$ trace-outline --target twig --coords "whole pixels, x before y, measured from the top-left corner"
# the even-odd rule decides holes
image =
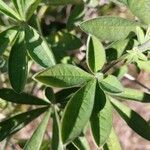
[[[150,92],[150,88],[149,88],[137,80],[136,81],[136,77],[135,79],[132,75],[128,74],[126,74],[123,76],[131,81],[135,82],[136,83]]]

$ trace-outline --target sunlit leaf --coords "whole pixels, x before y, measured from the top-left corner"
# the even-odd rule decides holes
[[[78,86],[84,83],[85,83],[90,80],[93,79],[93,76],[84,71],[77,67],[72,65],[66,64],[58,64],[43,71],[37,74],[34,78],[39,81],[47,85],[57,87],[69,87]]]
[[[71,98],[66,107],[64,113],[62,120],[62,124],[61,128],[62,132],[62,137],[63,143],[66,143],[76,138],[81,132],[87,123],[91,115],[93,107],[94,101],[95,90],[96,82],[97,81],[93,80],[89,82],[75,93],[73,97]]]
[[[142,137],[148,140],[150,140],[150,127],[149,123],[145,120],[137,113],[128,107],[124,105],[118,101],[112,98],[111,99],[112,104],[121,117],[125,120],[129,127],[131,128],[138,134]]]
[[[150,23],[150,12],[149,14],[150,6],[150,1],[148,0],[128,0],[128,6],[131,11],[136,16],[144,23],[149,25]]]
[[[18,115],[12,117],[0,122],[0,141],[1,141],[7,137],[23,128],[25,126],[36,118],[48,109],[48,107],[42,107],[44,108],[40,108],[29,111]]]
[[[105,49],[104,48],[102,44],[96,37],[92,36],[91,37],[90,36],[88,40],[87,47],[86,58],[88,66],[92,72],[96,72],[100,70],[103,66],[106,61]]]
[[[110,93],[119,93],[123,92],[124,88],[123,90],[123,87],[120,82],[116,77],[112,75],[108,75],[107,77],[100,81],[100,84],[101,88]]]
[[[20,18],[18,14],[12,9],[2,0],[0,0],[0,12],[4,14],[5,15],[6,15],[15,20],[20,20]]]
[[[130,21],[122,18],[116,17],[100,17],[98,18],[92,19],[84,22],[80,24],[81,29],[87,33],[93,35],[102,40],[116,41],[118,40],[125,39],[131,32],[135,32],[136,30],[136,26],[138,26],[140,25],[136,22]]]
[[[32,136],[27,142],[23,149],[26,150],[39,150],[42,143],[43,137],[46,130],[47,125],[50,117],[51,111],[51,109],[49,109],[46,113],[44,117],[41,122],[37,128],[34,132]]]
[[[109,137],[106,144],[103,146],[103,150],[122,150],[121,145],[120,146],[119,140],[113,128],[112,127],[111,134],[110,133]]]
[[[122,99],[128,100],[132,100],[140,102],[149,103],[150,101],[150,94],[143,92],[139,90],[128,88],[124,88],[124,91],[121,93],[113,95],[115,96]]]
[[[28,52],[32,59],[42,66],[45,67],[49,67],[55,65],[55,60],[52,52],[51,49],[46,42],[38,33],[36,30],[29,26],[26,26],[25,29],[25,37],[26,45]]]

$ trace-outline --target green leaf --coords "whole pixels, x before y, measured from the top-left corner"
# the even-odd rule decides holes
[[[71,12],[67,22],[67,28],[69,29],[73,29],[74,27],[75,26],[76,26],[82,21],[85,14],[85,9],[84,4],[79,5],[75,6]]]
[[[40,4],[41,0],[24,0],[25,2],[25,6],[26,16],[26,20],[29,20],[38,6]]]
[[[49,67],[55,65],[55,60],[50,48],[44,39],[40,36],[36,30],[29,26],[26,26],[25,29],[25,36],[26,46],[28,50],[28,52],[32,59],[39,64],[44,67]]]
[[[62,138],[63,143],[65,143],[69,142],[77,137],[81,132],[87,123],[91,115],[94,103],[94,99],[96,82],[95,80],[92,80],[89,82],[75,93],[73,97],[71,98],[66,107],[62,118],[62,124],[61,128]]]
[[[45,91],[45,95],[48,100],[53,103],[55,103],[55,97],[53,89],[50,87],[46,87]]]
[[[6,49],[6,48],[12,44],[13,44],[13,42],[16,36],[18,31],[17,32],[18,28],[19,27],[15,26],[10,28],[9,28],[6,30],[0,33],[0,55],[4,54],[3,53]]]
[[[95,94],[99,96],[96,96],[95,99],[95,109],[94,107],[90,122],[91,124],[92,133],[95,141],[98,147],[100,147],[104,144],[108,138],[110,134],[112,126],[112,108],[110,103],[109,100],[104,93],[100,88],[101,87],[97,86],[97,92],[100,92]]]
[[[109,62],[115,60],[121,56],[125,51],[126,50],[128,45],[131,40],[129,39],[125,39],[117,41],[116,41],[111,44],[107,47],[106,48],[107,61]]]
[[[87,64],[89,68],[92,72],[96,72],[100,70],[103,66],[106,61],[106,57],[105,50],[102,44],[96,37],[92,36],[90,37],[89,37],[87,45],[87,49],[86,56]]]
[[[28,59],[26,50],[24,42],[24,38],[25,34],[24,31],[19,30],[21,31],[19,32],[16,40],[15,43],[12,48],[10,53],[9,60],[9,66],[8,64],[9,70],[9,78],[12,86],[14,90],[18,93],[20,93],[24,88],[26,82],[28,71]]]
[[[52,137],[52,150],[63,150],[63,146],[61,138],[60,123],[59,117],[56,110],[56,107],[54,107],[53,122],[53,129],[52,134],[53,132]]]
[[[43,119],[40,124],[34,132],[32,136],[27,142],[23,149],[26,150],[39,150],[42,143],[43,137],[44,137],[44,133],[45,133],[48,122],[50,117],[51,111],[51,109],[49,109],[46,113]]]
[[[80,136],[76,138],[73,142],[73,143],[78,149],[79,150],[90,150],[89,144],[85,136],[84,135],[80,135]]]
[[[13,3],[16,9],[20,15],[22,19],[22,20],[26,21],[30,19],[30,18],[33,14],[37,7],[41,1],[42,0],[12,0]]]
[[[142,137],[148,140],[150,140],[150,127],[149,123],[145,120],[138,114],[134,111],[128,107],[124,105],[118,101],[112,98],[111,99],[112,104],[121,117],[125,120],[129,127],[131,128],[138,134]]]
[[[24,7],[24,0],[11,0],[13,3],[17,11],[21,18],[21,19],[25,21]]]
[[[113,128],[112,127],[111,133],[108,139],[106,144],[103,146],[103,150],[122,150],[122,149],[117,136]]]
[[[93,76],[77,67],[72,65],[66,64],[60,64],[53,66],[48,69],[45,70],[37,74],[34,78],[39,81],[47,85],[57,87],[69,87],[78,86],[89,81],[89,80],[93,79]]]
[[[101,88],[107,92],[112,93],[119,93],[123,92],[124,88],[123,90],[123,87],[120,82],[116,77],[112,75],[108,75],[107,77],[100,81],[100,84]]]
[[[128,0],[128,6],[132,13],[136,16],[144,23],[149,25],[150,23],[150,12],[149,14],[150,6],[150,1],[148,0]]]
[[[18,115],[12,117],[0,122],[0,141],[1,141],[12,134],[13,134],[21,129],[29,123],[40,115],[48,109],[48,107],[42,107],[44,108],[40,108],[29,111]]]
[[[48,105],[50,104],[49,101],[44,100],[34,96],[30,95],[26,93],[23,93],[19,94],[15,92],[14,91],[14,90],[6,88],[2,88],[4,89],[0,89],[0,98],[1,98],[6,101],[15,103],[19,104],[23,104],[36,105]]]
[[[18,14],[12,9],[2,0],[0,0],[0,12],[4,14],[5,15],[6,15],[15,20],[20,20],[20,18]]]
[[[143,30],[139,27],[136,28],[136,32],[137,38],[139,43],[142,44],[145,42],[146,42],[145,39],[145,35]]]
[[[62,1],[58,0],[44,0],[48,2],[48,4],[53,5],[61,5],[74,4],[79,4],[83,1],[81,0],[60,0]]]
[[[141,70],[146,70],[144,71],[150,72],[150,61],[145,61],[139,60],[136,62],[138,66]]]
[[[121,93],[113,95],[115,96],[115,97],[127,100],[132,100],[145,103],[149,103],[150,101],[150,94],[143,92],[139,90],[128,88],[124,88],[124,91]]]
[[[125,39],[131,32],[135,32],[136,30],[136,26],[137,26],[141,25],[136,22],[130,21],[122,18],[116,17],[100,17],[98,18],[92,19],[84,22],[80,24],[81,29],[88,33],[89,34],[93,35],[102,40],[116,41],[118,40]]]
[[[68,51],[75,50],[79,49],[82,45],[81,40],[74,35],[69,33],[63,32],[59,32],[61,31],[54,33],[50,34],[47,38],[48,43],[50,43],[51,47],[55,57],[56,57],[56,59],[58,63],[62,61],[65,56],[68,56]]]

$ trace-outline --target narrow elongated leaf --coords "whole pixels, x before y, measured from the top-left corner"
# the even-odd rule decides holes
[[[78,5],[74,7],[70,14],[69,19],[68,17],[67,28],[69,29],[73,29],[74,26],[76,26],[82,21],[85,14],[85,8],[83,3],[80,5]]]
[[[124,105],[118,101],[112,98],[111,99],[112,104],[121,117],[125,120],[129,127],[131,128],[138,134],[142,137],[148,140],[150,140],[150,127],[149,123],[145,120],[138,114],[134,111],[128,107]]]
[[[53,132],[52,139],[52,150],[63,150],[63,146],[61,138],[60,123],[59,117],[57,113],[55,106],[54,108],[53,123],[53,130],[52,134]]]
[[[50,104],[49,101],[44,100],[34,96],[30,95],[26,93],[23,93],[19,94],[15,92],[14,91],[14,90],[6,88],[2,88],[4,89],[0,89],[0,98],[1,98],[6,101],[15,103],[19,104],[23,104],[36,105],[48,105]]]
[[[150,6],[150,1],[148,0],[128,0],[128,5],[129,9],[133,12],[133,14],[139,18],[142,22],[149,25],[150,23],[150,12],[149,14]]]
[[[10,46],[15,38],[15,35],[16,37],[18,30],[17,32],[18,27],[14,26],[14,27],[9,28],[6,30],[0,33],[0,55],[2,55],[4,51],[5,51],[8,46]]]
[[[87,123],[91,115],[93,107],[94,101],[95,90],[96,82],[97,81],[93,80],[89,82],[75,93],[75,94],[70,100],[67,105],[65,110],[64,113],[62,120],[62,124],[61,128],[62,136],[63,143],[66,143],[76,138],[81,132]]]
[[[100,92],[95,94],[99,96],[96,96],[95,99],[95,107],[94,107],[90,122],[91,124],[92,133],[95,141],[98,147],[100,147],[105,143],[109,136],[111,131],[112,125],[112,108],[108,98],[106,97],[104,93],[100,88],[99,86],[96,87],[100,89],[97,89],[96,92]]]
[[[89,36],[87,47],[86,58],[89,69],[93,72],[96,72],[100,70],[103,66],[106,61],[105,49],[104,48],[100,41],[96,38],[97,37],[92,36],[90,38]]]
[[[50,117],[51,112],[50,108],[46,113],[43,119],[36,130],[35,131],[32,136],[26,144],[23,149],[26,150],[39,150],[42,143],[43,137],[46,130],[47,125]]]
[[[29,26],[26,26],[25,29],[25,34],[26,46],[28,50],[28,52],[32,59],[42,66],[45,67],[49,67],[55,65],[55,60],[50,48],[47,44],[45,40],[40,36],[36,30]]]
[[[48,69],[45,70],[37,74],[34,78],[39,81],[47,85],[57,87],[68,87],[77,86],[82,84],[92,79],[93,77],[93,76],[84,71],[79,68],[72,65],[66,64],[59,64],[54,66],[53,66]]]
[[[15,42],[15,43],[12,48],[10,53],[9,60],[9,78],[12,86],[15,91],[19,93],[23,90],[26,82],[28,70],[28,61],[26,49],[24,43],[24,34],[26,34],[22,31],[20,31]]]
[[[106,144],[103,146],[103,150],[122,150],[122,149],[119,142],[118,138],[113,128],[112,127],[111,133],[108,139]]]
[[[21,19],[25,20],[24,7],[24,0],[11,0],[13,3],[15,7],[21,18]]]
[[[15,116],[7,119],[1,122],[0,123],[0,141],[1,141],[10,135],[18,131],[28,124],[29,123],[40,115],[47,110],[48,107],[42,107],[44,108],[40,108],[29,111]]]
[[[110,93],[119,93],[123,92],[124,88],[123,90],[123,87],[120,82],[116,77],[112,75],[108,75],[107,77],[100,81],[100,84],[101,88]]]
[[[18,14],[12,9],[2,0],[0,0],[0,12],[1,12],[5,15],[6,15],[15,20],[20,20],[20,18]]]
[[[139,90],[129,88],[125,88],[123,92],[118,94],[113,95],[119,98],[128,100],[132,100],[145,103],[149,103],[150,101],[150,94],[143,92]]]
[[[139,24],[135,22],[127,20],[122,18],[114,17],[100,17],[98,18],[92,19],[84,22],[80,24],[81,29],[90,34],[93,35],[102,40],[116,41],[118,40],[125,39],[131,32],[135,32],[136,30],[136,26],[140,25]]]
[[[76,138],[73,142],[73,143],[78,149],[79,150],[90,150],[89,144],[85,136],[83,135],[84,136],[80,136]]]

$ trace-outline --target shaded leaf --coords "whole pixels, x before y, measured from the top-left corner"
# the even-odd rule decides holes
[[[129,127],[142,137],[148,140],[150,140],[150,127],[149,123],[145,120],[138,114],[134,111],[128,107],[124,105],[118,101],[112,98],[111,99],[112,104],[121,117],[125,120]]]
[[[89,37],[87,45],[87,49],[86,56],[87,64],[89,68],[92,72],[96,72],[100,70],[103,66],[106,61],[105,49],[104,48],[102,44],[96,37],[92,36],[90,37]]]
[[[120,82],[116,77],[112,75],[108,75],[107,77],[100,81],[100,85],[102,89],[110,93],[119,93],[123,92],[124,88],[123,90],[123,87]]]
[[[68,52],[72,50],[76,50],[80,48],[82,45],[81,40],[74,35],[69,33],[63,32],[59,32],[61,31],[54,33],[50,34],[47,38],[48,43],[50,43],[52,50],[56,58],[57,62],[61,62],[64,57],[67,56],[68,56]]]
[[[93,76],[77,67],[72,65],[66,64],[60,64],[53,66],[48,69],[45,70],[37,74],[34,78],[39,81],[47,85],[57,87],[69,87],[78,86],[89,81],[89,80],[93,79]]]
[[[1,141],[7,137],[23,128],[25,126],[36,118],[48,109],[48,107],[42,107],[44,108],[40,108],[29,111],[18,115],[12,117],[0,122],[0,141]]]
[[[10,28],[9,28],[6,30],[0,33],[0,55],[4,54],[3,53],[6,49],[6,48],[12,44],[14,39],[15,39],[16,36],[18,31],[17,32],[18,28],[19,27],[15,26]]]
[[[66,143],[76,138],[81,132],[87,123],[89,119],[92,112],[93,107],[94,103],[94,99],[96,82],[97,81],[93,80],[89,82],[84,86],[78,90],[70,100],[67,105],[64,112],[62,120],[62,124],[61,129],[63,143]]]
[[[131,40],[127,39],[123,39],[123,40],[116,41],[112,43],[107,47],[106,48],[107,61],[109,62],[115,60],[121,56],[125,51],[126,50],[128,45]]]
[[[78,149],[79,150],[90,150],[89,144],[85,136],[84,135],[82,136],[81,134],[80,136],[76,138],[73,142],[73,143]]]
[[[73,29],[74,26],[76,26],[82,21],[85,14],[84,4],[79,5],[75,6],[71,12],[67,22],[67,28],[69,29]]]
[[[44,39],[40,36],[36,30],[29,26],[26,26],[25,29],[25,37],[26,45],[28,52],[32,59],[40,65],[44,67],[49,67],[55,65],[55,60],[50,48]]]
[[[39,150],[42,143],[43,137],[46,130],[47,125],[50,117],[51,111],[51,109],[49,109],[46,113],[43,119],[37,128],[34,132],[32,136],[27,142],[23,149],[26,150]]]
[[[10,53],[9,60],[8,69],[9,67],[9,77],[11,84],[11,85],[16,92],[19,93],[23,90],[26,82],[28,71],[28,59],[26,49],[24,42],[24,38],[25,34],[24,32],[20,30],[20,32],[19,32],[16,40],[15,43],[12,48]]]
[[[52,137],[52,150],[63,150],[63,146],[61,138],[60,123],[59,117],[56,110],[56,107],[54,107],[53,122],[53,130],[52,134],[53,132]]]
[[[111,131],[112,125],[112,108],[108,98],[106,97],[104,93],[100,88],[101,87],[97,86],[97,92],[99,92],[99,98],[98,96],[96,97],[95,102],[95,109],[94,107],[93,112],[90,120],[92,132],[94,139],[98,147],[100,147],[105,143],[109,136]],[[97,93],[95,94],[97,95]]]
[[[53,103],[54,101],[55,103],[55,97],[53,89],[50,87],[46,87],[45,91],[45,95],[48,100]]]
[[[15,103],[19,104],[23,104],[36,105],[49,105],[49,101],[44,100],[34,96],[30,95],[26,93],[22,93],[18,94],[19,93],[14,92],[14,90],[6,88],[2,88],[1,90],[0,88],[0,98],[1,98],[6,101]]]
[[[89,34],[93,35],[102,40],[116,41],[118,40],[125,39],[131,32],[135,32],[136,30],[136,26],[138,26],[140,25],[136,22],[130,21],[122,18],[116,17],[101,17],[93,19],[84,22],[80,24],[81,29],[88,33]]]

